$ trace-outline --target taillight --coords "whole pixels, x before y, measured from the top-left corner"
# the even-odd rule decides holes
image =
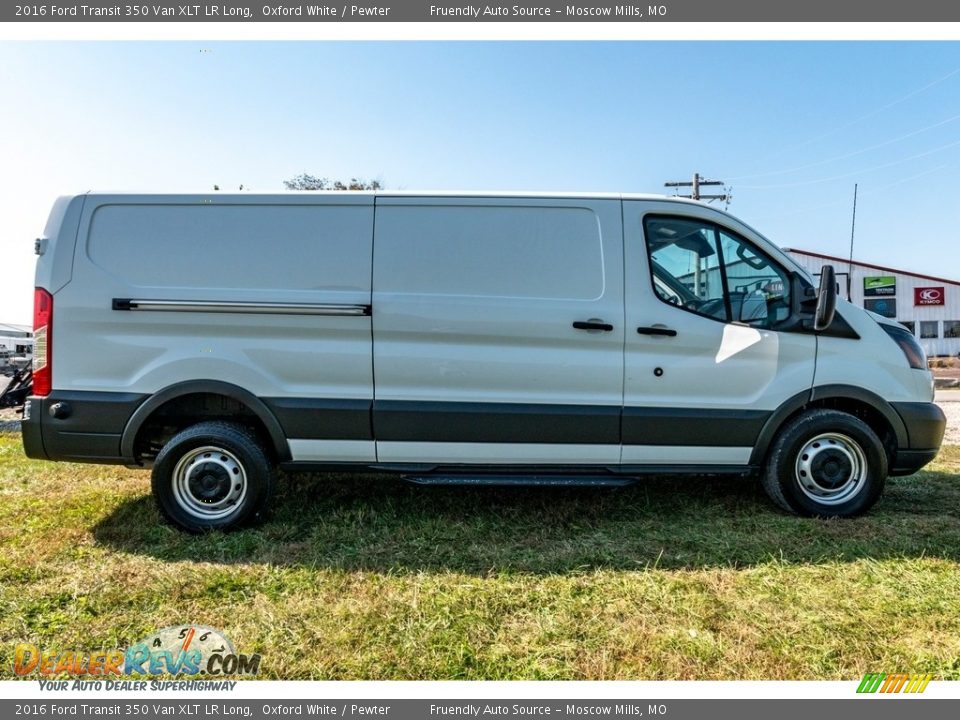
[[[33,394],[37,396],[47,396],[52,390],[52,357],[51,336],[53,313],[53,296],[43,288],[36,288],[34,302],[34,348],[32,381],[33,385]]]

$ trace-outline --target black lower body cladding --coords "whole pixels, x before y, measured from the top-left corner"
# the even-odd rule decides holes
[[[946,425],[946,418],[941,408],[934,403],[900,402],[890,403],[903,420],[909,437],[909,449],[938,449],[942,441]]]
[[[449,442],[590,443],[645,445],[756,447],[761,456],[765,451],[764,427],[768,420],[776,420],[776,412],[712,409],[510,404],[268,398],[258,399],[277,426],[278,445],[288,438]],[[124,452],[121,440],[131,429],[131,418],[152,396],[146,394],[56,390],[47,397],[30,397],[22,425],[23,444],[29,458],[122,464],[134,463],[132,452]],[[890,468],[891,475],[912,474],[936,457],[946,427],[943,412],[934,403],[896,402],[886,405],[888,414],[903,422],[897,434],[902,438]]]
[[[47,397],[28,397],[21,428],[25,452],[30,458],[113,464],[133,462],[133,458],[122,458],[120,449],[121,437],[132,414],[148,396],[142,394],[81,391],[56,391]]]
[[[384,401],[292,398],[262,398],[264,406],[277,422],[283,438],[448,442],[615,444],[753,446],[770,413],[762,411],[730,411],[706,409],[533,404]],[[153,396],[141,394],[73,391],[54,391],[49,397],[30,397],[30,412],[23,422],[24,447],[29,457],[41,459],[130,464],[136,462],[131,452],[124,453],[122,440],[136,411]]]
[[[933,403],[895,402],[891,404],[903,421],[910,441],[908,447],[898,448],[889,474],[898,476],[912,474],[933,460],[938,452],[945,432],[946,418],[940,407]]]

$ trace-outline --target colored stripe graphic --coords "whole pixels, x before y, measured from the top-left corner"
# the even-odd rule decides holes
[[[892,681],[890,687],[885,691],[889,693],[899,693],[905,682],[908,676],[905,674],[900,673],[892,676]]]
[[[878,692],[887,694],[904,693],[916,694],[923,693],[932,678],[932,674],[919,674],[897,673],[892,674],[878,673],[866,673],[857,689],[856,693],[874,693]]]

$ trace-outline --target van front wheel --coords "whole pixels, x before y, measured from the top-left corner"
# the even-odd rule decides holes
[[[874,505],[882,492],[888,469],[886,452],[875,432],[865,423],[855,416],[835,410],[817,409],[801,414],[784,427],[771,447],[763,478],[764,489],[776,505],[790,512],[808,516],[827,517],[851,517],[865,513]]]
[[[266,512],[274,484],[274,470],[265,452],[253,434],[239,425],[216,421],[199,423],[183,430],[168,441],[157,456],[152,473],[153,494],[160,510],[169,521],[190,532],[199,532],[216,529],[230,529],[259,521]]]

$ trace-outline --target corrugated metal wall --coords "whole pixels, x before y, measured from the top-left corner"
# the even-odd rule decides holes
[[[914,276],[897,272],[890,272],[860,265],[854,262],[849,277],[850,298],[852,303],[863,308],[865,300],[895,300],[896,308],[895,319],[901,322],[913,323],[913,331],[929,356],[960,354],[960,282],[950,282]],[[833,264],[843,293],[846,284],[850,267],[846,261],[830,260],[812,256],[796,250],[788,250],[789,255],[812,274],[818,275],[823,265]],[[895,278],[895,294],[864,297],[864,278],[874,278],[891,275]],[[943,288],[944,305],[919,306],[915,304],[915,288]],[[944,337],[956,332],[957,337]],[[921,337],[935,333],[936,337]]]

